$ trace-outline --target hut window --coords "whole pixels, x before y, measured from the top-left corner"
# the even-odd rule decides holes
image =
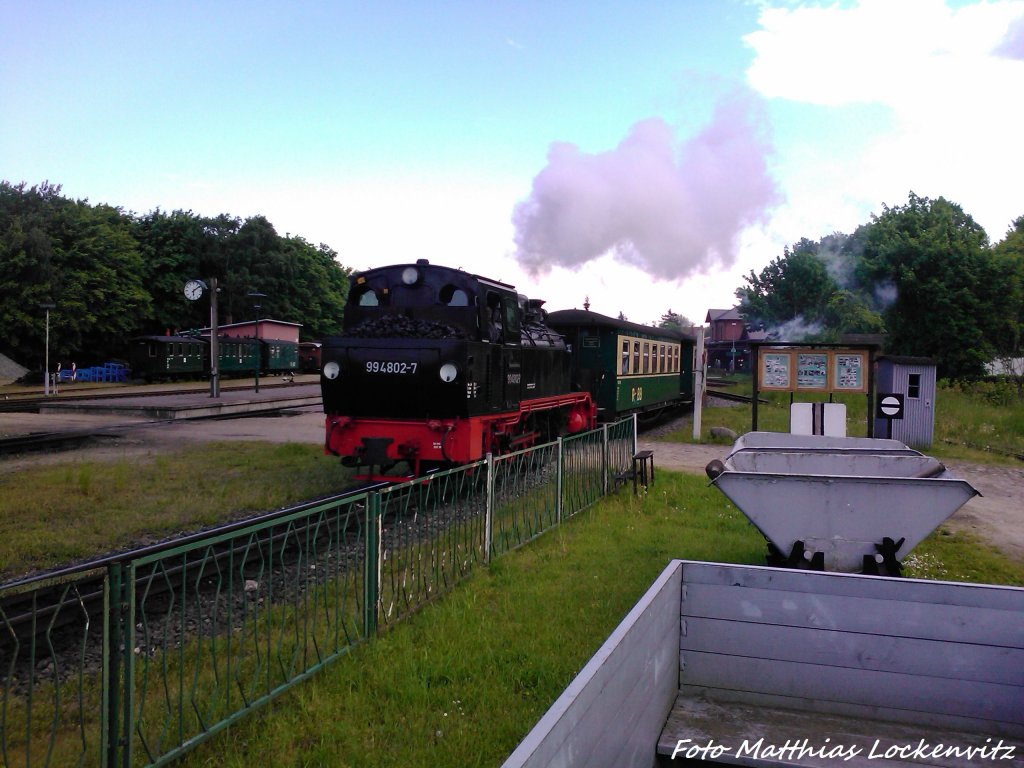
[[[912,373],[908,375],[908,387],[907,394],[908,398],[916,399],[920,398],[921,378],[921,373]]]

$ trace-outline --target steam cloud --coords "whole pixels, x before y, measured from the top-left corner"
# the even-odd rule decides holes
[[[710,124],[692,139],[680,144],[670,126],[658,117],[639,122],[613,151],[589,155],[570,143],[552,143],[547,166],[535,177],[530,197],[517,205],[513,213],[517,260],[532,274],[545,272],[554,265],[576,268],[609,252],[659,278],[679,279],[719,262],[727,266],[734,262],[737,236],[746,226],[759,220],[778,199],[777,188],[766,170],[767,143],[761,136],[753,96],[726,101],[718,107]]]

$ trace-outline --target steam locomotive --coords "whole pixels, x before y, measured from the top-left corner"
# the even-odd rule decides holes
[[[321,350],[321,386],[326,419],[325,451],[340,456],[345,464],[369,466],[369,477],[378,477],[397,462],[407,461],[415,476],[434,466],[472,462],[487,454],[521,449],[561,434],[591,429],[596,423],[596,407],[589,392],[571,391],[570,358],[563,337],[545,324],[542,303],[517,295],[513,286],[457,270],[430,264],[422,259],[413,264],[376,268],[355,276],[344,312],[343,336],[324,338]]]
[[[325,420],[325,452],[339,456],[345,465],[367,467],[366,478],[379,479],[398,462],[407,462],[415,477],[434,467],[477,461],[488,453],[512,451],[597,426],[600,399],[603,418],[663,407],[686,400],[693,340],[678,333],[615,320],[593,313],[563,314],[557,331],[550,323],[542,301],[526,299],[510,285],[459,270],[433,265],[422,259],[415,263],[382,267],[354,275],[344,313],[343,335],[321,339],[321,386]],[[627,344],[630,352],[619,366],[619,344]],[[579,349],[569,349],[567,335]]]

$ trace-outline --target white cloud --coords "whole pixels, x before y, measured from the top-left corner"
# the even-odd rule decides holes
[[[1019,141],[1024,115],[1019,96],[1024,90],[1024,61],[1005,55],[1015,44],[1011,33],[1024,17],[1023,1],[981,2],[952,9],[941,0],[863,0],[851,6],[768,8],[760,14],[760,29],[744,38],[756,54],[747,74],[751,86],[766,97],[828,108],[879,104],[893,116],[861,153],[854,154],[848,145],[832,145],[829,136],[816,136],[810,154],[835,166],[832,184],[825,188],[808,182],[818,171],[805,165],[782,180],[792,206],[806,204],[824,212],[859,200],[860,206],[877,213],[881,203],[901,204],[910,190],[931,197],[944,196],[960,204],[983,225],[995,241],[1001,238],[1012,219],[1024,213],[1024,201],[1019,192],[1019,180],[1024,174],[1024,158]],[[774,126],[779,153],[785,153],[785,126]],[[816,236],[827,233],[802,232],[795,236]],[[788,162],[796,164],[791,146]]]

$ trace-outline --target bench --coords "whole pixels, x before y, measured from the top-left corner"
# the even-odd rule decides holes
[[[632,458],[632,466],[625,471],[617,474],[614,479],[614,486],[617,490],[619,485],[631,481],[633,485],[634,495],[638,494],[638,483],[643,485],[647,489],[654,481],[654,471],[653,450],[643,450],[635,453]]]
[[[718,763],[758,766],[858,766],[862,768],[931,765],[955,767],[1024,766],[1024,589],[675,560],[667,568],[504,764],[504,768],[647,768]]]
[[[684,564],[680,634],[680,690],[657,745],[664,766],[676,759],[712,759],[723,764],[790,766],[881,766],[923,762],[936,766],[1024,765],[1024,589],[707,564]]]

